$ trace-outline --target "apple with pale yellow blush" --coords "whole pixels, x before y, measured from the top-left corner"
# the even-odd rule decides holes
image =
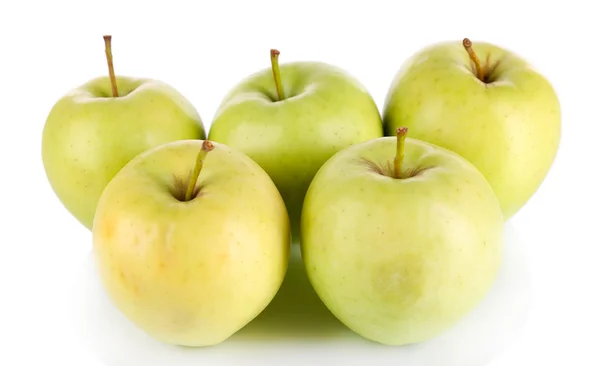
[[[277,293],[286,273],[291,243],[289,220],[282,197],[266,172],[245,154],[221,144],[195,140],[184,140],[165,144],[142,153],[120,170],[107,186],[100,198],[93,226],[93,248],[101,280],[114,305],[133,323],[148,334],[164,343],[196,347],[215,345],[227,339],[261,313]]]

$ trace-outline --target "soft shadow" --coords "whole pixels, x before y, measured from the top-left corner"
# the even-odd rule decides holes
[[[224,342],[214,347],[197,348],[173,347],[156,341],[129,322],[111,303],[99,282],[91,256],[78,277],[78,283],[69,302],[73,315],[72,330],[80,343],[71,346],[86,347],[108,366],[147,366],[170,365],[185,366],[213,364],[220,365],[257,364],[262,365],[287,364],[291,361],[311,365],[335,365],[343,358],[350,358],[355,364],[443,366],[480,366],[488,363],[517,339],[527,318],[529,302],[529,273],[524,242],[519,240],[511,224],[507,228],[507,241],[505,259],[497,280],[489,294],[472,312],[452,328],[435,338],[417,345],[401,347],[388,347],[367,341],[353,333],[334,317],[323,304],[313,290],[305,273],[298,244],[293,246],[288,272],[279,292],[268,307],[248,325]]]
[[[336,319],[319,298],[308,280],[300,252],[300,246],[295,243],[292,247],[289,265],[284,281],[278,293],[266,309],[256,318],[245,327],[235,334],[231,339],[250,341],[254,340],[265,341],[306,338],[311,339],[346,336],[354,336],[337,318]]]

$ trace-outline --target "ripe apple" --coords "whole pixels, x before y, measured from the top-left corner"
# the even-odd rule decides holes
[[[133,323],[148,334],[165,343],[186,346],[207,346],[222,342],[258,315],[270,302],[280,287],[287,269],[290,247],[289,221],[283,200],[269,176],[254,162],[244,154],[221,144],[195,140],[185,140],[167,143],[140,154],[124,167],[107,186],[100,198],[93,228],[93,247],[102,283],[116,307]]]
[[[402,345],[421,342],[437,336],[471,311],[487,293],[496,277],[502,259],[503,237],[503,217],[499,203],[490,185],[478,170],[464,158],[448,150],[419,140],[406,138],[407,128],[400,128],[397,137],[383,137],[354,145],[339,152],[324,164],[311,183],[305,199],[301,222],[302,234],[301,250],[308,277],[319,297],[334,315],[351,330],[365,338],[387,345]]]
[[[368,92],[356,79],[337,67],[319,62],[296,62],[279,65],[278,60],[279,51],[271,49],[271,69],[265,69],[246,78],[225,97],[215,115],[209,134],[209,139],[226,144],[242,151],[258,163],[270,175],[283,197],[290,216],[293,235],[297,238],[303,199],[312,178],[322,164],[336,152],[352,144],[383,136],[383,126],[377,106]]]
[[[61,98],[50,111],[43,131],[42,144],[43,163],[50,185],[66,209],[84,226],[91,229],[98,198],[106,185],[125,164],[138,154],[148,149],[167,142],[184,139],[202,139],[206,137],[202,121],[192,104],[170,86],[157,80],[119,76],[115,76],[113,68],[110,36],[105,36],[106,55],[109,67],[109,77],[95,78],[74,89]]]
[[[506,220],[510,219],[535,193],[547,175],[557,153],[561,131],[561,120],[559,100],[550,82],[524,60],[510,51],[489,43],[473,43],[466,38],[462,44],[458,42],[442,42],[423,49],[405,62],[391,84],[385,103],[383,115],[386,135],[393,135],[399,126],[405,126],[410,129],[412,137],[436,144],[456,152],[474,164],[489,181],[499,200]]]

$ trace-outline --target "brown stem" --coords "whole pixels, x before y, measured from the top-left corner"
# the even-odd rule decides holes
[[[200,151],[197,155],[196,164],[190,178],[185,196],[185,201],[190,201],[193,197],[196,185],[207,154],[209,152],[214,149],[214,145],[208,140],[204,140]]]
[[[111,45],[112,35],[104,35],[105,49],[106,59],[108,64],[108,68],[113,97],[118,97],[118,93],[115,72],[114,73],[113,59]]]
[[[471,59],[475,65],[476,71],[476,75],[479,80],[484,81],[484,71],[481,65],[481,63],[478,57],[472,48],[472,43],[470,39],[464,37],[463,41],[463,45],[465,49],[468,53]]]
[[[401,127],[396,130],[397,138],[396,151],[396,155],[394,159],[394,177],[398,179],[402,178],[402,166],[404,157],[405,141],[407,135],[408,129],[407,127]]]
[[[278,61],[278,57],[280,53],[277,49],[270,49],[270,55],[271,63],[275,85],[278,97],[281,102],[285,97],[282,84],[279,66]]]

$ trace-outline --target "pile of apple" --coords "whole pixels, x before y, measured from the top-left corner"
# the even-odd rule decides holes
[[[561,120],[559,102],[551,84],[525,61],[509,51],[488,43],[442,42],[425,48],[404,63],[391,85],[382,115],[368,91],[342,69],[320,62],[278,63],[279,51],[271,50],[271,66],[246,78],[226,96],[215,115],[208,135],[194,106],[173,88],[159,81],[114,76],[110,36],[104,36],[109,75],[89,81],[61,98],[50,112],[43,133],[43,162],[51,187],[69,212],[92,232],[94,252],[101,280],[115,306],[137,326],[163,343],[204,347],[222,342],[242,328],[266,308],[280,288],[287,269],[292,244],[298,241],[309,280],[325,306],[347,327],[364,338],[391,346],[427,341],[450,327],[475,307],[491,288],[502,260],[503,224],[531,198],[549,171],[559,146]]]

